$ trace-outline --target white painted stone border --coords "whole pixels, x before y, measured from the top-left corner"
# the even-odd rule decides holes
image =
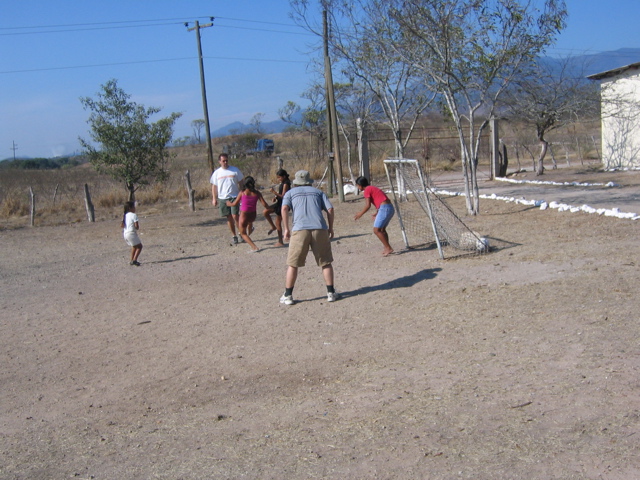
[[[568,211],[573,213],[580,212],[602,215],[609,217],[614,217],[622,219],[636,220],[640,219],[640,215],[629,212],[622,212],[617,208],[610,209],[600,208],[596,209],[587,205],[583,205],[579,207],[560,203],[553,201],[549,203],[543,200],[528,200],[524,198],[520,198],[501,196],[494,194],[487,195],[482,193],[479,198],[494,200],[499,200],[518,204],[538,206],[541,210],[556,209],[561,212]],[[441,195],[458,196],[465,196],[464,192],[456,192],[444,190],[437,190],[434,192]]]

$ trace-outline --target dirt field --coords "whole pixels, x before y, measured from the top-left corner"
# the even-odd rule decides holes
[[[541,209],[497,201],[481,200],[481,216],[463,219],[497,247],[489,254],[442,261],[432,246],[382,258],[369,215],[353,222],[362,200],[336,203],[335,284],[343,299],[327,304],[320,271],[312,262],[300,270],[293,307],[278,304],[284,282],[286,248],[275,248],[262,219],[252,237],[263,251],[249,255],[247,245],[230,246],[228,229],[211,205],[201,204],[194,214],[178,204],[162,214],[139,206],[143,249],[140,268],[131,267],[117,221],[1,231],[0,294],[2,313],[0,323],[0,479],[347,479],[640,479],[640,355],[638,221]],[[402,249],[397,219],[390,226],[392,246]],[[566,172],[544,178],[586,181]],[[616,175],[625,186],[639,176]],[[451,199],[459,214],[463,211],[463,199]]]

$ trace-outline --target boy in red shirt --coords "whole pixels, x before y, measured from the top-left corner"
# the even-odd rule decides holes
[[[386,229],[395,212],[393,205],[385,193],[377,187],[370,185],[367,179],[361,176],[356,179],[356,187],[363,193],[366,203],[362,211],[355,215],[354,220],[357,220],[368,211],[373,203],[377,210],[377,214],[372,215],[375,216],[373,232],[380,240],[384,247],[382,255],[387,256],[394,252],[389,243],[389,238]]]

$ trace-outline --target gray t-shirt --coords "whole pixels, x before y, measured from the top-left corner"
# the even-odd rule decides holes
[[[292,231],[304,230],[329,229],[322,212],[334,208],[325,193],[320,190],[310,186],[299,186],[293,188],[286,193],[283,199],[283,206],[287,205],[293,213],[292,227]]]

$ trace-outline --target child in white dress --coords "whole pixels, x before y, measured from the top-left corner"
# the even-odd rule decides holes
[[[126,242],[132,248],[130,265],[136,266],[140,266],[138,259],[139,256],[143,247],[137,232],[139,228],[139,223],[134,202],[126,202],[124,206],[124,216],[121,225],[123,229],[123,235]]]

